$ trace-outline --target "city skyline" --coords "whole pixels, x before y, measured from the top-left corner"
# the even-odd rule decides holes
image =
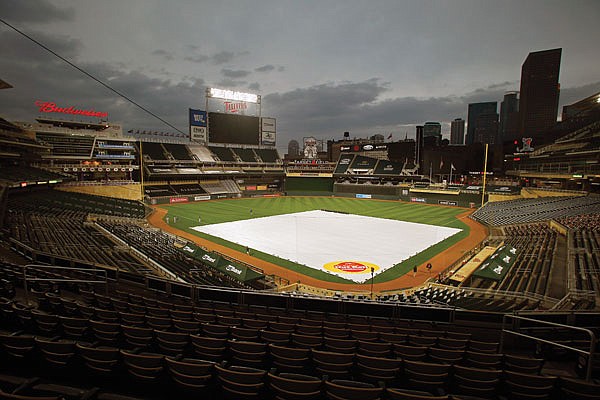
[[[286,147],[289,140],[312,136],[325,140],[342,138],[343,132],[349,131],[352,138],[393,133],[393,140],[415,137],[415,126],[430,121],[440,121],[445,139],[450,135],[450,123],[456,118],[466,119],[469,103],[493,101],[500,103],[506,91],[519,91],[521,66],[530,52],[561,47],[563,52],[559,81],[561,85],[560,107],[600,91],[600,78],[595,67],[600,61],[594,39],[600,31],[594,20],[600,7],[595,1],[574,1],[565,14],[564,3],[557,1],[506,2],[436,1],[302,3],[263,1],[251,5],[236,1],[225,4],[206,2],[178,1],[175,7],[144,2],[39,1],[27,2],[8,0],[0,4],[0,18],[26,33],[182,130],[187,132],[187,108],[203,108],[205,87],[211,86],[256,93],[262,95],[262,115],[277,118],[279,150]],[[125,129],[172,130],[0,23],[3,56],[0,62],[1,79],[15,87],[0,92],[1,115],[10,119],[33,120],[37,115],[35,100],[54,101],[58,104],[109,112],[109,120],[122,123]],[[473,24],[457,23],[467,16]]]

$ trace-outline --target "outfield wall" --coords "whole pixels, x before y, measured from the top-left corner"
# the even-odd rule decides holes
[[[333,194],[334,192],[333,184],[334,182],[333,178],[303,177],[285,177],[285,192],[289,195],[304,195],[329,196]]]

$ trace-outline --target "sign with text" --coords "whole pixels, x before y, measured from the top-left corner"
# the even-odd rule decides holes
[[[107,118],[109,113],[96,111],[92,109],[78,109],[73,106],[65,107],[59,107],[53,102],[44,101],[36,100],[35,105],[39,108],[39,112],[50,113],[56,113],[76,115],[90,117]]]

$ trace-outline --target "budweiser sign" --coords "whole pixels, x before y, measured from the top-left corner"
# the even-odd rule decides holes
[[[247,109],[247,103],[243,102],[232,102],[226,101],[224,102],[225,106],[225,111],[228,112],[235,113],[241,110],[243,110]]]
[[[39,112],[52,113],[57,113],[79,115],[91,117],[105,118],[109,116],[107,112],[101,112],[93,110],[86,110],[78,109],[72,106],[68,107],[57,107],[56,103],[37,100],[34,104],[39,108]]]

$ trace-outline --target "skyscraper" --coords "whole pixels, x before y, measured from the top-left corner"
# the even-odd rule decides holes
[[[465,119],[459,118],[455,118],[451,123],[451,131],[450,144],[464,144]]]
[[[469,104],[468,109],[466,144],[472,144],[477,142],[475,132],[476,127],[481,125],[478,121],[481,117],[485,120],[489,120],[494,117],[487,118],[486,115],[495,115],[496,121],[498,120],[497,111],[497,102],[482,102],[480,103],[473,103]]]
[[[518,138],[519,134],[518,128],[519,118],[519,97],[518,99],[519,92],[512,91],[506,93],[500,107],[500,113],[499,130],[498,134],[500,143],[505,140],[513,140]]]
[[[300,146],[297,140],[293,140],[293,139],[289,141],[288,146],[288,156],[293,157],[295,157],[299,155],[300,153]]]
[[[546,130],[556,124],[559,99],[559,76],[562,48],[553,49],[529,53],[529,54],[522,66],[520,90],[519,113],[519,132],[522,137],[538,137]]]
[[[427,143],[431,143],[437,145],[441,143],[442,134],[441,131],[441,122],[426,122],[423,127],[423,135],[424,139]],[[427,139],[429,138],[435,138],[433,139]]]

